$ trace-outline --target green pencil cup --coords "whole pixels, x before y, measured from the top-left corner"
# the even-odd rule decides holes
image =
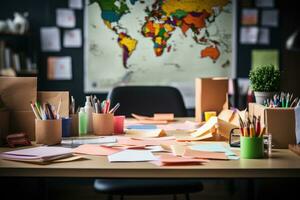
[[[240,157],[246,159],[250,159],[263,158],[264,154],[264,148],[263,141],[263,137],[245,137],[241,136],[240,141]]]

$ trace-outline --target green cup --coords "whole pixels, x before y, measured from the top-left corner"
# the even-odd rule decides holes
[[[241,136],[240,141],[240,157],[243,158],[248,159],[263,158],[264,154],[264,148],[263,141],[263,137],[245,137]]]

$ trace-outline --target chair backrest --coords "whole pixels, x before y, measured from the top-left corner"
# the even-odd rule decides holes
[[[113,88],[108,97],[111,102],[112,107],[119,102],[120,106],[115,114],[120,115],[124,115],[131,118],[131,113],[135,113],[137,114],[151,116],[155,113],[173,113],[177,117],[186,117],[187,113],[183,100],[182,96],[179,90],[173,87],[165,86],[122,86]]]

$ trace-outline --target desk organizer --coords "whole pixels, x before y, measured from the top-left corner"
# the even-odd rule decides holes
[[[112,135],[114,131],[114,118],[113,114],[92,113],[93,119],[93,124],[94,134],[97,135],[104,135],[102,136],[108,135]]]
[[[36,143],[38,144],[51,145],[60,144],[62,139],[62,121],[61,119],[53,120],[40,120],[36,119],[35,121],[35,125]]]

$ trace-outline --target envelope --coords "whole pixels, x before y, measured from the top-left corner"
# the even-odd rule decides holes
[[[69,92],[67,91],[38,91],[37,96],[37,98],[40,103],[44,103],[48,102],[52,105],[54,105],[57,110],[59,103],[61,98],[62,101],[60,109],[60,117],[69,117]]]
[[[6,106],[9,110],[16,111],[27,111],[31,110],[30,103],[28,102],[32,101],[36,101],[37,91],[37,78],[35,77],[0,77],[0,94],[3,101]]]

